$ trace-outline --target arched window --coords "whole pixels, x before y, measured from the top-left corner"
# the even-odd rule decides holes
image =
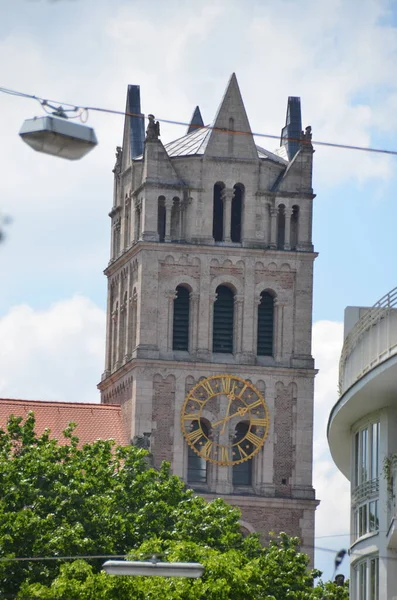
[[[207,467],[208,463],[204,458],[195,453],[193,449],[189,445],[188,450],[188,468],[187,479],[189,483],[207,483]],[[200,422],[201,428],[204,434],[208,437],[209,433],[209,430],[206,422],[201,419]],[[191,432],[199,429],[199,421],[193,421],[191,425]]]
[[[252,484],[252,459],[233,466],[232,475],[232,483],[236,486],[248,486]],[[245,422],[240,422],[236,425],[233,444],[238,443],[243,440],[247,433],[249,428],[249,423]],[[254,449],[252,443],[246,439],[243,443],[244,449],[247,454],[251,454]]]
[[[285,206],[281,203],[278,208],[277,223],[277,249],[284,249],[285,239]]]
[[[166,226],[166,213],[165,200],[164,196],[160,196],[158,200],[158,221],[157,230],[159,237],[159,242],[164,242],[165,238]]]
[[[231,241],[237,243],[241,242],[242,216],[243,189],[243,186],[237,183],[234,187],[234,193],[231,206]]]
[[[178,286],[176,289],[176,298],[174,299],[173,316],[173,350],[189,350],[189,314],[190,310],[189,303],[189,290],[182,286]]]
[[[213,352],[224,353],[233,353],[233,337],[234,315],[234,295],[231,289],[221,284],[216,290],[216,299],[214,303],[213,314]]]
[[[298,243],[298,239],[299,215],[299,206],[295,204],[292,208],[291,223],[291,230],[290,234],[291,238],[291,249],[296,249]]]
[[[222,194],[224,188],[224,184],[220,183],[216,183],[214,186],[213,199],[213,235],[214,241],[223,241],[224,233],[224,210]]]
[[[260,302],[258,308],[257,341],[257,355],[272,356],[273,354],[273,341],[274,319],[274,299],[272,295],[265,291],[262,291],[260,298]]]

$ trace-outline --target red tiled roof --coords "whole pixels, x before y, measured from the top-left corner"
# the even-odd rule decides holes
[[[57,438],[61,443],[64,439],[62,432],[71,422],[78,424],[74,432],[79,439],[81,444],[92,442],[99,439],[114,439],[117,444],[124,445],[129,443],[123,424],[120,405],[110,405],[66,402],[53,402],[30,400],[0,399],[0,428],[4,429],[10,415],[26,417],[30,410],[35,414],[36,422],[36,431],[40,436],[47,427],[51,432],[51,437]]]

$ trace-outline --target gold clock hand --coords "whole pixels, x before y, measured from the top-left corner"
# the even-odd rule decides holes
[[[216,422],[211,424],[213,428],[231,419],[236,416],[243,416],[248,412],[248,408],[244,407],[240,407],[236,412]]]
[[[229,401],[225,417],[223,422],[223,426],[221,432],[219,433],[223,434],[225,430],[227,418],[229,414],[231,405],[234,399],[234,394],[232,393],[228,395],[228,397]]]

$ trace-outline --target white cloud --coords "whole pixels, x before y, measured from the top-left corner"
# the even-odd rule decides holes
[[[313,330],[313,352],[319,372],[316,377],[314,405],[315,409],[314,438],[314,471],[313,475],[316,497],[320,500],[320,504],[316,511],[316,547],[333,549],[337,551],[349,544],[350,518],[350,484],[333,463],[329,450],[326,435],[326,426],[330,412],[338,397],[337,387],[339,359],[343,341],[343,323],[328,321],[319,321],[314,323]],[[325,572],[325,578],[330,578],[332,574],[333,552],[316,552],[316,566]],[[347,560],[343,570],[347,574]]]
[[[87,402],[99,402],[99,393],[95,390],[104,366],[105,316],[103,311],[87,298],[77,296],[70,299],[58,302],[46,310],[36,311],[27,305],[14,306],[0,321],[0,396],[13,398]]]

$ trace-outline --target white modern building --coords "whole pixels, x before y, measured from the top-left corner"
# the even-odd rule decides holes
[[[397,600],[397,516],[396,505],[397,483],[397,288],[393,288],[371,308],[349,307],[345,308],[344,331],[344,343],[340,359],[339,382],[340,398],[331,411],[328,426],[328,440],[332,456],[339,469],[351,481],[351,536],[350,549],[351,571],[351,600]]]

